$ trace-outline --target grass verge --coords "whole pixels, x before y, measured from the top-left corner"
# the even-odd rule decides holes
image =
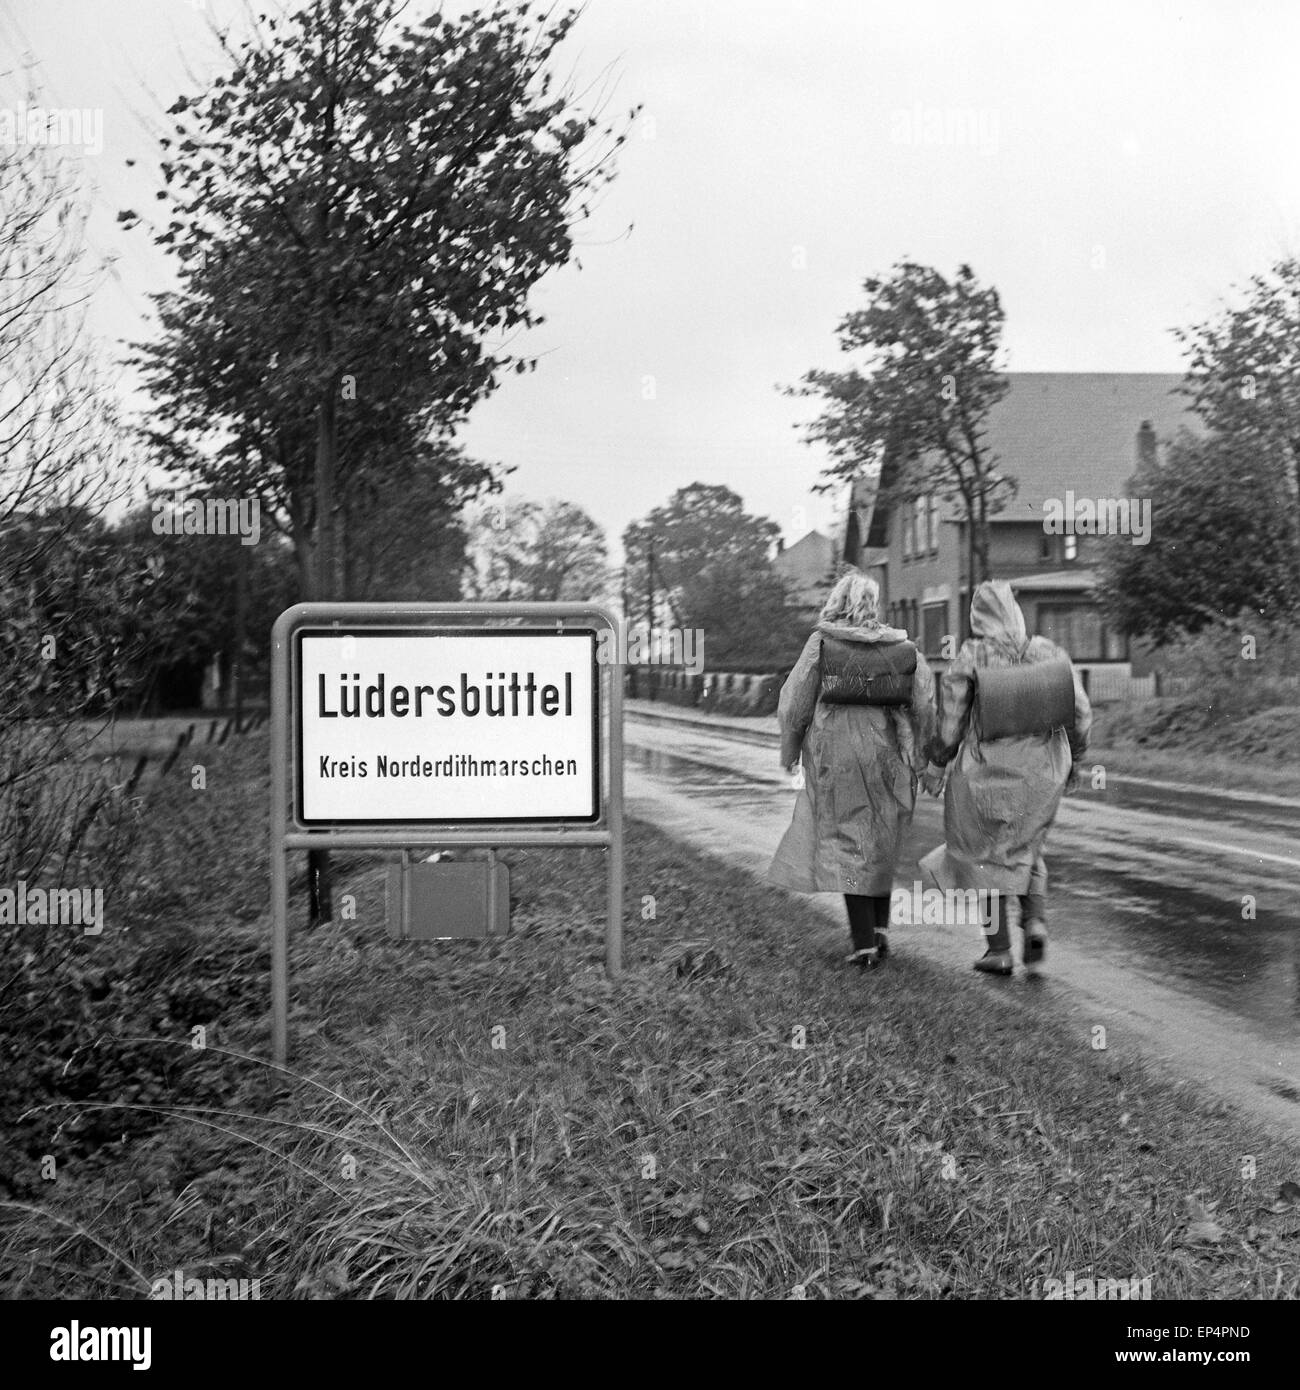
[[[621,982],[607,983],[599,967],[603,869],[596,851],[512,853],[515,935],[501,943],[394,944],[383,936],[382,870],[358,860],[340,868],[336,892],[355,917],[293,939],[293,1073],[280,1075],[248,1055],[267,1053],[265,1006],[242,989],[204,1006],[206,1088],[137,1101],[120,1094],[59,1098],[56,1110],[146,1115],[152,1127],[58,1164],[57,1179],[0,1206],[0,1295],[143,1297],[158,1278],[257,1278],[260,1297],[1031,1297],[1051,1278],[1150,1279],[1153,1298],[1294,1298],[1300,1290],[1298,1155],[1233,1114],[1104,1050],[1051,1016],[1043,1004],[1004,999],[979,978],[955,978],[911,955],[902,930],[889,968],[870,976],[844,973],[841,939],[803,906],[635,822],[628,843],[629,967]],[[260,976],[266,961],[265,921],[247,921],[248,878],[243,873],[187,908],[199,958],[219,940],[226,971]],[[259,818],[215,816],[209,801],[202,824],[224,836],[209,852],[259,874],[266,864]],[[177,1002],[136,1053],[194,1051],[188,1006]],[[245,806],[265,781],[239,785],[239,753],[209,787]]]

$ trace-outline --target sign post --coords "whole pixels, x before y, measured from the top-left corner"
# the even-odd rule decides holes
[[[623,812],[622,672],[617,659],[602,660],[602,652],[621,652],[619,620],[603,607],[573,603],[310,603],[289,608],[273,626],[271,684],[271,766],[272,1024],[274,1060],[284,1064],[288,1051],[288,853],[317,849],[415,850],[452,848],[599,847],[607,850],[606,970],[614,978],[622,968]],[[489,922],[495,922],[495,874],[488,865]]]

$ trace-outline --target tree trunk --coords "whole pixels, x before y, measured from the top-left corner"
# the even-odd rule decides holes
[[[315,593],[311,596],[318,601],[329,601],[337,596],[337,552],[335,532],[335,483],[337,444],[337,413],[333,381],[323,392],[318,405],[318,429],[315,468]],[[323,850],[313,850],[308,853],[309,927],[332,921],[332,892],[329,854]]]
[[[248,547],[243,546],[242,540],[237,546],[238,554],[236,558],[236,603],[233,657],[230,674],[233,687],[233,714],[236,733],[240,729],[242,721],[244,690],[245,652],[249,579],[248,575],[249,565]]]
[[[976,561],[976,570],[979,582],[985,582],[991,578],[989,555],[990,549],[990,539],[986,497],[982,494],[977,500],[977,517],[972,532]]]
[[[967,551],[966,600],[962,606],[961,625],[962,638],[967,641],[972,635],[970,620],[970,608],[976,584],[975,520],[972,506],[968,506],[966,526]]]
[[[332,385],[325,390],[318,405],[318,428],[315,466],[316,556],[316,591],[313,597],[319,601],[330,601],[338,596],[337,552],[335,530],[335,508],[337,437],[337,414]]]

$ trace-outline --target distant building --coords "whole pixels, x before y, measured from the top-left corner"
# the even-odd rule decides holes
[[[840,546],[834,538],[813,530],[791,545],[780,550],[773,560],[774,567],[787,586],[787,601],[790,606],[814,618],[826,599],[840,555]]]
[[[1044,527],[1046,503],[1135,497],[1135,476],[1156,465],[1158,452],[1183,427],[1197,429],[1185,398],[1174,393],[1183,378],[1174,374],[1010,373],[1010,390],[990,412],[985,440],[1000,473],[1018,480],[1018,494],[990,520],[990,576],[1010,581],[1024,612],[1029,631],[1056,639],[1078,663],[1130,667],[1129,641],[1106,623],[1094,595],[1096,550],[1108,539],[1082,534],[1050,534]],[[908,630],[930,658],[942,659],[944,635],[962,636],[969,604],[967,588],[968,542],[961,509],[928,496],[893,510],[877,504],[878,479],[863,478],[850,488],[839,556],[874,575],[881,585],[881,617]]]

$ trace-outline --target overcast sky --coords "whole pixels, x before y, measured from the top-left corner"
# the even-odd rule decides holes
[[[798,438],[813,405],[778,393],[812,366],[836,366],[835,323],[862,300],[861,281],[907,256],[951,273],[964,261],[1003,295],[1009,370],[1179,371],[1183,362],[1169,329],[1208,315],[1234,285],[1300,248],[1300,6],[1289,0],[1060,4],[838,0],[591,0],[565,54],[580,87],[615,75],[610,111],[645,106],[597,214],[579,233],[580,264],[551,275],[534,299],[549,320],[522,346],[543,356],[535,375],[512,377],[476,411],[462,438],[477,455],[517,466],[509,494],[570,499],[589,509],[616,544],[624,526],[690,482],[724,483],[784,528],[788,541],[829,519],[829,502],[811,494],[824,458]],[[49,104],[103,110],[103,151],[84,156],[97,189],[93,244],[119,261],[95,308],[95,327],[110,341],[148,333],[148,293],[169,284],[168,263],[143,235],[115,227],[119,208],[148,209],[160,176],[145,121],[217,70],[207,24],[239,15],[240,5],[218,0],[0,0],[0,37],[9,69],[24,48],[37,57]],[[0,106],[22,96],[11,80]]]

